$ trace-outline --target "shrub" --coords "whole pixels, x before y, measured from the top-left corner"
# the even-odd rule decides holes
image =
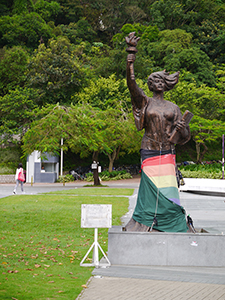
[[[124,170],[120,171],[114,171],[110,172],[107,170],[104,171],[100,173],[99,174],[100,179],[103,181],[115,180],[128,179],[132,178],[132,176]],[[93,175],[92,173],[88,173],[87,175],[86,173],[86,178],[85,180],[89,182],[95,180],[93,179]]]
[[[201,178],[218,179],[222,179],[222,164],[220,163],[207,163],[207,162],[204,164],[195,164],[183,166],[178,167],[181,171],[182,172],[182,176],[188,178]]]
[[[0,173],[1,175],[5,175],[14,174],[16,172],[16,168],[13,166],[14,167],[8,166],[0,165]]]
[[[56,181],[61,183],[66,182],[64,183],[74,181],[74,177],[72,175],[68,174],[67,175],[59,176],[58,180]]]
[[[185,178],[200,178],[217,179],[222,179],[222,171],[213,171],[211,172],[199,171],[182,170],[182,176]]]
[[[86,177],[84,180],[89,182],[94,181],[93,175],[94,174],[90,172],[86,174],[85,173]]]

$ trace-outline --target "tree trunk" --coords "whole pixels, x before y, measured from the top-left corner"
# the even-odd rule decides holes
[[[197,163],[201,163],[203,159],[206,152],[207,152],[208,148],[205,144],[206,143],[200,143],[196,142],[196,146],[197,158]],[[202,145],[204,149],[201,154],[200,147]]]
[[[95,186],[101,185],[100,184],[100,182],[98,172],[98,164],[96,169],[93,169],[94,185]],[[94,151],[92,157],[93,162],[95,161],[97,165],[98,161],[98,153],[99,155],[98,151]]]
[[[197,157],[197,162],[199,162],[200,158],[200,143],[196,142],[195,141],[196,145],[196,149]]]
[[[113,158],[112,160],[111,155],[109,156],[108,154],[109,160],[109,172],[112,172],[113,166]]]
[[[202,162],[203,159],[206,152],[207,152],[208,148],[203,142],[202,144],[204,148],[204,149],[201,154],[200,157],[199,161]]]
[[[109,162],[109,172],[112,172],[114,160],[118,158],[119,153],[120,149],[120,145],[118,148],[113,150],[112,154],[108,154]]]

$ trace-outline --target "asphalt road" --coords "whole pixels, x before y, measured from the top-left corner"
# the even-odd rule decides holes
[[[61,183],[36,183],[31,186],[31,184],[27,183],[24,184],[24,190],[26,194],[30,194],[31,195],[41,193],[45,193],[54,191],[58,191],[71,189],[76,188],[80,188],[86,185],[90,185],[94,183],[89,183],[85,181],[75,181],[71,183],[66,183],[65,186]],[[102,184],[110,187],[129,188],[139,188],[140,178],[135,178],[133,179],[122,180],[116,181],[110,181],[102,182]],[[16,184],[0,184],[0,198],[11,196],[14,188]],[[22,194],[20,186],[18,186],[17,191],[18,195]]]

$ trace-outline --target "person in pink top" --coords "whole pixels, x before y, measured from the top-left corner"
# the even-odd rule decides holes
[[[16,168],[16,172],[15,179],[16,183],[15,187],[13,191],[13,194],[16,194],[17,188],[19,184],[21,185],[21,189],[22,193],[24,193],[23,184],[24,180],[20,178],[19,180],[19,178],[21,173],[22,173],[24,178],[24,171],[22,165],[22,163],[19,163],[17,170]]]

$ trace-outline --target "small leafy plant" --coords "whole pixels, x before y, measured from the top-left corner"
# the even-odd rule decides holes
[[[99,172],[99,176],[102,181],[117,180],[128,179],[132,178],[131,174],[127,172],[125,171],[127,170],[118,171],[114,171],[110,172],[107,170],[104,171],[100,173]],[[92,173],[88,173],[85,180],[89,182],[92,181],[93,181],[93,175]]]
[[[68,182],[74,181],[74,177],[72,175],[69,174],[60,176],[59,177],[57,181],[58,182],[62,183],[65,182],[65,183]]]

